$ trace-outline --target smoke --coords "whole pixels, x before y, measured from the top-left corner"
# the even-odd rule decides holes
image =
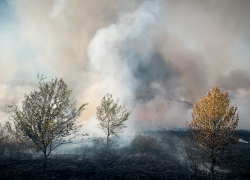
[[[25,94],[29,93],[37,87],[36,73],[44,74],[49,79],[55,77],[63,78],[73,91],[72,98],[76,100],[78,106],[84,103],[89,103],[79,120],[85,123],[81,132],[93,132],[102,133],[97,129],[96,108],[105,94],[110,93],[132,112],[127,123],[126,134],[130,134],[140,130],[155,129],[159,127],[183,127],[186,121],[190,119],[191,105],[210,90],[212,85],[217,85],[223,90],[229,90],[229,95],[233,104],[238,106],[238,110],[240,114],[239,128],[250,129],[248,118],[250,114],[250,72],[248,71],[250,54],[250,33],[249,12],[250,2],[246,0],[235,1],[231,0],[209,1],[204,2],[196,0],[178,1],[166,0],[131,0],[127,1],[117,0],[110,0],[100,1],[96,0],[72,1],[67,0],[57,1],[50,1],[15,0],[2,2],[0,10],[5,10],[0,22],[0,63],[0,105],[15,103],[20,104]],[[5,121],[7,116],[0,112],[1,122]]]
[[[94,97],[100,100],[105,94],[110,93],[116,98],[120,98],[122,103],[126,105],[128,109],[133,110],[135,103],[135,91],[138,85],[138,80],[133,76],[133,71],[137,69],[140,64],[148,64],[151,58],[153,48],[152,46],[151,39],[148,37],[150,28],[156,23],[155,17],[159,9],[158,4],[154,2],[146,1],[137,10],[132,13],[126,14],[121,16],[116,23],[112,24],[109,26],[98,30],[89,45],[88,49],[90,77],[96,78],[90,82],[88,90],[83,95],[89,98],[89,102]],[[90,108],[94,110],[99,105],[100,101],[96,103],[91,103]],[[140,45],[144,44],[144,46]]]

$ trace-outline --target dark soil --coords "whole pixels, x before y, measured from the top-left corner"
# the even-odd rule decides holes
[[[170,156],[166,156],[162,158],[151,156],[146,156],[128,155],[129,153],[125,155],[100,156],[99,158],[86,158],[80,159],[80,156],[74,156],[65,158],[49,158],[47,164],[47,168],[45,172],[42,171],[42,159],[11,160],[7,159],[0,159],[0,179],[9,179],[13,180],[18,179],[76,179],[212,179],[208,173],[200,173],[195,176],[186,166]],[[245,143],[237,143],[232,150],[225,153],[225,159],[219,166],[220,169],[225,169],[228,171],[216,171],[213,179],[250,179],[250,145]],[[250,131],[238,131],[239,135],[246,141],[250,142]],[[177,137],[182,139],[186,136],[179,132],[176,135],[174,131],[167,137]]]
[[[42,165],[41,160],[32,160],[10,161],[2,161],[0,164],[1,171],[0,175],[0,179],[68,179],[197,179],[195,178],[204,179],[209,179],[209,175],[203,174],[204,175],[194,176],[184,167],[173,162],[160,160],[145,159],[141,158],[132,158],[124,159],[123,161],[112,159],[93,160],[87,159],[81,160],[81,161],[61,159],[48,159],[48,167],[44,173],[42,170]],[[217,173],[218,179],[234,179],[229,176],[229,174],[226,175]],[[233,173],[233,177],[241,179],[239,175]]]

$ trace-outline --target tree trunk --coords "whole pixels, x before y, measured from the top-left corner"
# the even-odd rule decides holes
[[[108,128],[107,141],[107,149],[109,149],[109,137],[110,133],[109,120],[108,122]]]
[[[46,152],[44,154],[44,160],[43,167],[43,171],[47,170],[46,169],[46,163],[47,159]]]
[[[210,171],[211,175],[214,175],[214,170],[215,162],[216,162],[214,158],[211,159],[211,164]]]
[[[109,149],[109,136],[107,136],[107,149]]]

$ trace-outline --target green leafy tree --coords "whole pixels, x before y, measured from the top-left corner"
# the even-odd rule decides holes
[[[221,93],[219,88],[214,85],[208,93],[206,97],[201,97],[198,103],[194,103],[192,114],[192,120],[190,123],[186,122],[187,131],[190,142],[210,159],[211,165],[210,170],[211,174],[214,174],[214,167],[220,158],[221,152],[228,148],[233,144],[238,141],[238,136],[234,135],[234,132],[238,124],[239,116],[236,112],[238,107],[231,106],[229,98],[228,93],[229,92]]]
[[[110,94],[106,94],[108,95],[104,96],[101,102],[101,105],[97,107],[97,118],[99,121],[100,128],[104,131],[107,137],[107,148],[109,148],[109,138],[111,135],[115,135],[120,132],[122,132],[121,130],[126,127],[124,123],[128,118],[131,113],[126,110],[124,106],[119,105],[119,100],[118,98],[115,102],[112,98],[112,95]]]
[[[63,144],[70,143],[72,139],[76,136],[77,129],[81,126],[76,125],[76,119],[85,108],[86,104],[81,105],[79,109],[76,109],[75,106],[76,102],[72,102],[70,99],[70,95],[73,90],[69,90],[67,85],[62,79],[58,80],[57,78],[47,82],[44,81],[44,76],[38,77],[39,83],[38,90],[32,92],[24,97],[24,101],[22,101],[22,106],[21,110],[17,105],[6,105],[4,111],[9,114],[9,118],[13,123],[8,121],[6,125],[9,131],[15,136],[19,143],[25,143],[30,146],[38,152],[42,152],[44,154],[44,158],[43,169],[46,170],[46,161],[51,152],[59,146]],[[14,128],[12,128],[12,124],[14,124]]]

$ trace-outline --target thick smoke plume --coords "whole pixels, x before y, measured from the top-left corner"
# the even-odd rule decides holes
[[[76,100],[78,105],[88,102],[88,106],[79,119],[84,125],[82,132],[93,132],[100,133],[97,129],[96,108],[105,94],[110,93],[129,109],[132,113],[128,122],[127,133],[162,127],[183,127],[186,121],[191,119],[190,113],[192,104],[209,91],[212,85],[216,85],[224,91],[228,89],[232,104],[237,105],[240,116],[239,128],[250,129],[249,119],[250,115],[250,55],[249,51],[250,45],[250,1],[246,0],[235,1],[231,0],[192,1],[152,0],[143,1],[137,0],[107,0],[103,1],[93,0],[76,1],[64,0],[46,0],[42,1],[24,0],[16,0],[12,1],[2,1],[0,5],[0,34],[0,105],[15,103],[20,104],[26,94],[37,88],[36,73],[44,74],[49,79],[55,77],[63,78],[73,90],[72,98]],[[0,111],[1,122],[7,121],[7,116]]]

